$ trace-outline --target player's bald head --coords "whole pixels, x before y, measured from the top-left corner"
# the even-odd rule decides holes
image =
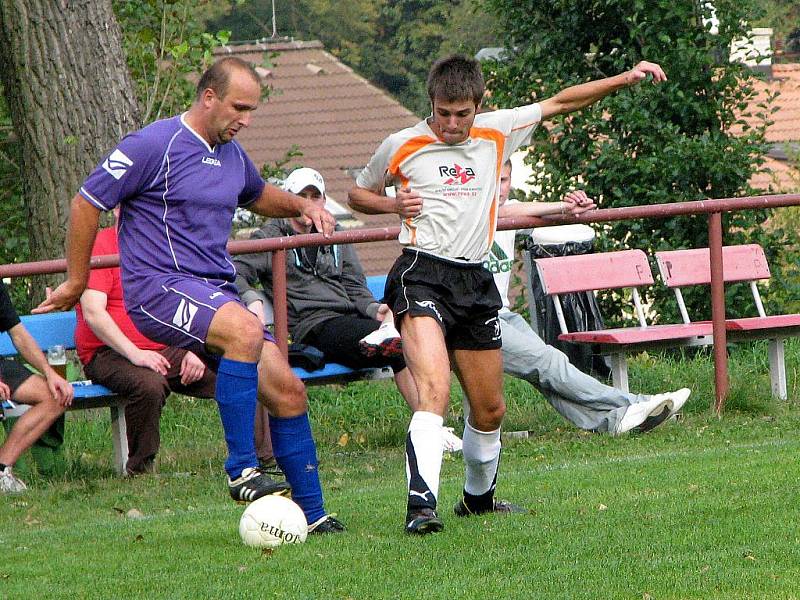
[[[260,85],[260,79],[253,64],[238,57],[228,56],[217,61],[203,73],[197,85],[196,92],[196,100],[200,99],[206,89],[212,89],[219,98],[224,98],[227,93],[231,80],[231,76],[234,71],[241,71],[251,76],[254,81]]]

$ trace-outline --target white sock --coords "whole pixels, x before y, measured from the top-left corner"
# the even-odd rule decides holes
[[[465,426],[462,451],[465,464],[465,484],[464,488],[467,493],[477,496],[483,495],[493,489],[498,466],[501,447],[500,438],[500,429],[488,432],[478,431],[467,422]]]
[[[442,437],[443,417],[431,412],[417,411],[413,415],[410,423],[406,440],[406,471],[409,488],[409,508],[419,508],[424,507],[435,508],[438,494],[441,467],[443,452],[443,441]]]

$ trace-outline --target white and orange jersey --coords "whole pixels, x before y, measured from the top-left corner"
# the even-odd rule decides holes
[[[399,239],[400,243],[439,257],[477,263],[483,261],[492,244],[496,226],[498,207],[499,175],[502,164],[518,148],[527,143],[541,119],[541,109],[537,103],[512,109],[477,114],[468,139],[459,144],[449,145],[438,139],[426,121],[391,135],[383,142],[357,179],[358,186],[381,194],[387,186],[408,187],[418,192],[423,200],[422,212],[415,217],[403,220]]]

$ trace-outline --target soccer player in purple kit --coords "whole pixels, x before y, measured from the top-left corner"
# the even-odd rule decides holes
[[[328,237],[336,223],[329,213],[312,202],[265,183],[253,163],[233,138],[242,127],[247,127],[260,99],[260,82],[253,66],[237,57],[226,57],[216,62],[200,78],[194,103],[184,114],[155,122],[125,137],[86,180],[72,201],[67,246],[68,278],[33,313],[74,307],[86,285],[91,251],[101,212],[121,206],[119,230],[120,262],[127,311],[138,329],[147,337],[168,345],[186,348],[209,359],[217,372],[216,396],[229,454],[225,464],[231,496],[237,501],[251,501],[265,495],[289,493],[288,484],[274,482],[258,468],[253,432],[256,398],[268,407],[274,454],[291,487],[292,496],[305,512],[311,534],[343,532],[344,526],[324,510],[315,445],[308,420],[306,390],[255,315],[240,303],[234,282],[236,273],[226,248],[235,209],[240,206],[262,215],[280,217],[306,216]]]

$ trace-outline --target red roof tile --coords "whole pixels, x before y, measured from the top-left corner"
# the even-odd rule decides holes
[[[776,111],[770,115],[770,120],[774,122],[767,128],[766,137],[767,141],[773,144],[780,144],[786,142],[800,142],[800,64],[772,64],[772,77],[767,80],[758,80],[755,85],[759,93],[751,105],[751,112],[756,112],[755,104],[765,100],[767,91],[779,94],[771,107]],[[786,193],[796,191],[800,188],[800,173],[785,161],[779,161],[768,157],[765,166],[767,172],[757,174],[751,178],[750,183],[754,188],[774,193]],[[755,117],[744,119],[752,125],[759,123]]]

